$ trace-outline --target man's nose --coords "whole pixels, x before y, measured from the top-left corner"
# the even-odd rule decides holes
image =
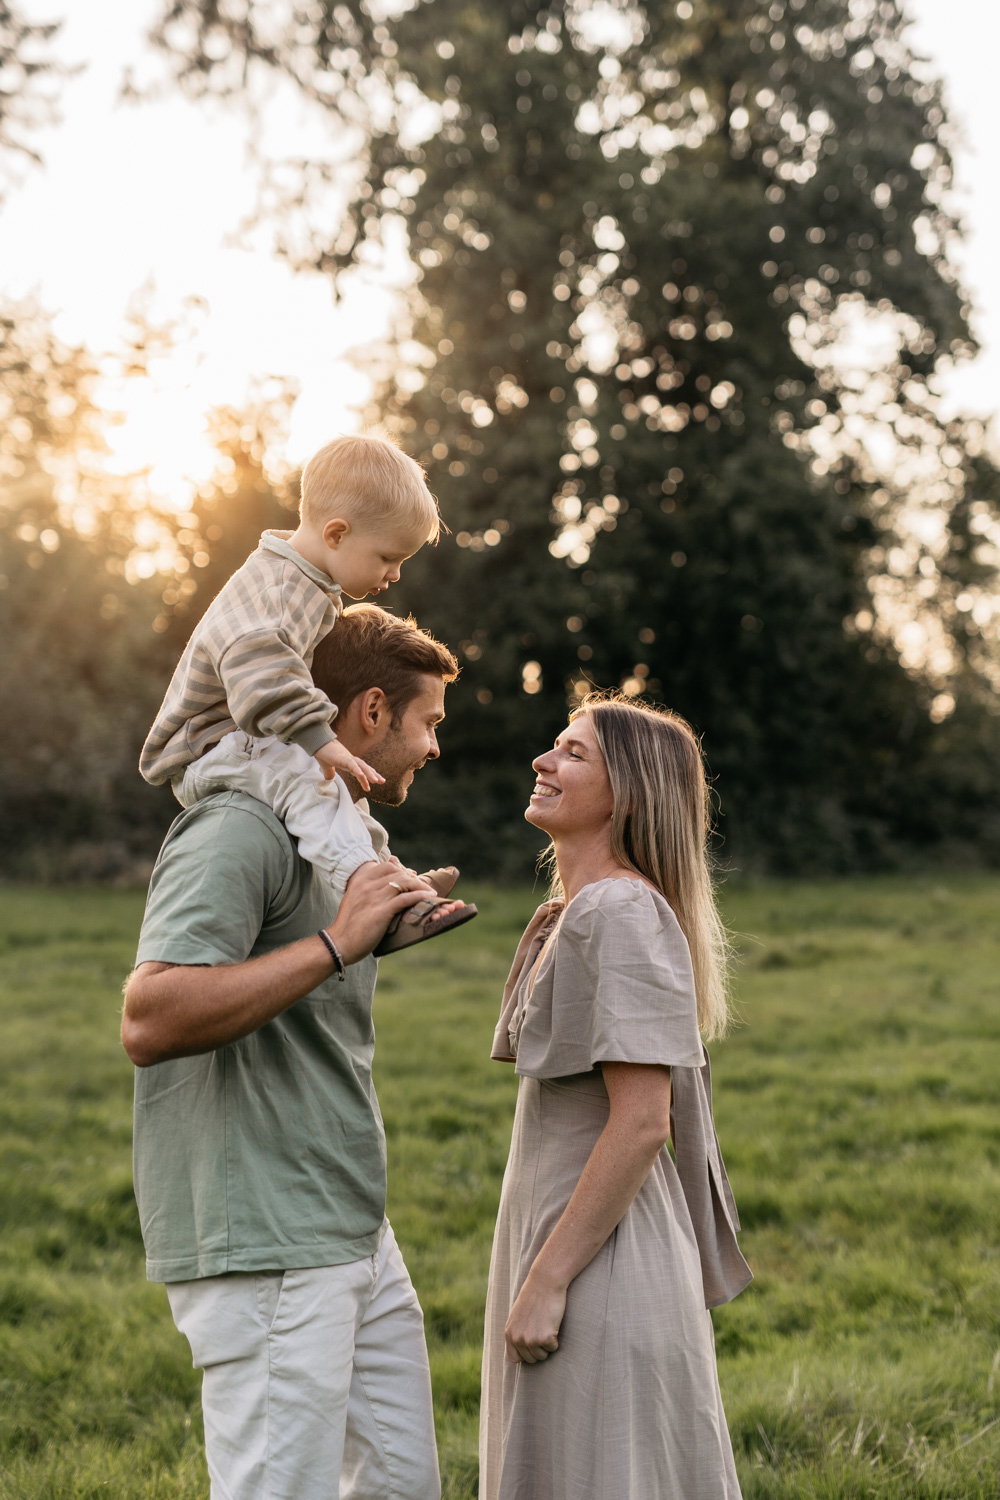
[[[440,752],[436,736],[432,730],[428,735],[429,745],[427,759],[435,759],[439,758]]]

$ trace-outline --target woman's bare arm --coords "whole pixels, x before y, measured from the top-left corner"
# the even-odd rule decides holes
[[[556,1349],[570,1282],[588,1265],[625,1215],[669,1134],[670,1076],[666,1066],[606,1062],[602,1070],[610,1102],[609,1119],[595,1145],[567,1207],[534,1262],[510,1312],[505,1331],[507,1357],[513,1362],[536,1363]]]
[[[254,1032],[329,978],[333,962],[319,937],[310,937],[268,954],[241,963],[201,966],[146,962],[137,967],[126,985],[121,1042],[132,1061],[141,1067],[217,1049]],[[393,862],[363,864],[351,877],[330,934],[348,965],[356,962],[374,948],[392,916],[429,893],[420,879]]]

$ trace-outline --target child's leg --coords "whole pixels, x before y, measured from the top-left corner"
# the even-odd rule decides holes
[[[325,781],[317,761],[298,745],[282,743],[273,737],[255,738],[236,730],[187,768],[182,779],[174,785],[175,794],[185,807],[220,790],[240,790],[269,805],[298,842],[299,852],[342,893],[350,876],[361,864],[387,857],[385,833],[372,819],[362,819],[340,777]]]

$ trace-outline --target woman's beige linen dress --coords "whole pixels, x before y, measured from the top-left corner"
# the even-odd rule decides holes
[[[699,1036],[688,944],[667,901],[639,880],[611,877],[586,886],[566,907],[549,902],[538,910],[521,941],[507,985],[492,1056],[515,1061],[520,1081],[510,1156],[504,1180],[490,1270],[483,1368],[480,1500],[738,1500],[740,1491],[718,1383],[709,1307],[728,1301],[752,1279],[734,1238],[738,1222],[712,1123],[709,1063]],[[609,1102],[599,1064],[614,1061],[669,1065],[674,1159],[665,1145],[621,1223],[588,1266],[571,1282],[558,1350],[537,1365],[513,1364],[505,1358],[504,1327],[512,1304],[535,1257],[560,1217],[609,1115]],[[529,994],[531,970],[545,947]]]

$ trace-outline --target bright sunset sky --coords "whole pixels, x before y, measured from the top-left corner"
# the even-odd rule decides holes
[[[60,56],[84,69],[64,87],[60,124],[35,139],[46,165],[23,173],[0,214],[0,299],[33,295],[56,316],[60,336],[101,352],[121,342],[129,300],[148,285],[153,318],[180,318],[183,330],[175,353],[146,381],[132,381],[128,392],[108,392],[127,413],[116,437],[117,461],[123,470],[154,466],[154,488],[181,499],[185,479],[207,477],[213,454],[203,432],[203,415],[212,405],[243,402],[253,377],[292,376],[301,390],[292,415],[288,458],[298,462],[335,432],[358,424],[351,409],[367,392],[346,354],[388,328],[392,295],[384,286],[357,287],[338,309],[323,277],[292,272],[272,254],[266,233],[239,247],[237,229],[254,204],[256,175],[247,160],[247,124],[237,109],[201,108],[169,93],[155,102],[133,105],[116,102],[123,74],[130,65],[148,77],[152,67],[142,34],[159,7],[151,0],[24,0],[21,8],[34,20],[66,19],[59,46]],[[995,270],[1000,229],[1000,148],[997,144],[995,67],[1000,48],[1000,7],[995,0],[911,0],[912,40],[945,78],[952,119],[963,131],[958,157],[959,201],[970,231],[960,262],[977,311],[974,326],[985,349],[975,363],[948,376],[944,387],[949,404],[970,412],[994,415],[1000,408],[1000,291]]]

